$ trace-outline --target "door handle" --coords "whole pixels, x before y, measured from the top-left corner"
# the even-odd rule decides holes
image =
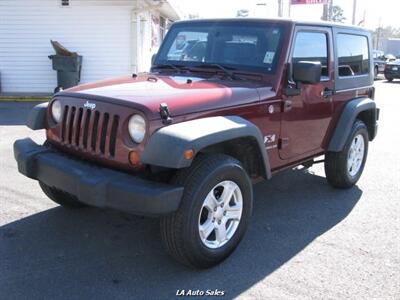
[[[290,100],[285,100],[283,104],[283,112],[287,112],[287,111],[291,110],[292,106],[292,101]]]
[[[332,97],[335,93],[336,92],[332,89],[326,88],[321,92],[321,96],[324,98],[327,98]]]

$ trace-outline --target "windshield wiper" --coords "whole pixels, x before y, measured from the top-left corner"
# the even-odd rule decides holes
[[[178,72],[181,72],[184,67],[185,66],[172,64],[166,63],[164,64],[158,64],[153,66],[152,68],[159,69],[173,69]]]
[[[204,63],[206,64],[202,64],[193,66],[193,68],[217,68],[223,71],[229,78],[234,79],[238,79],[236,75],[230,70],[228,70],[228,67],[222,65],[217,63]],[[236,70],[233,68],[229,67],[229,69]]]
[[[210,68],[216,68],[224,72],[224,74],[228,77],[233,80],[235,80],[240,79],[230,70],[235,70],[237,69],[231,67],[227,67],[217,63],[205,63],[197,65],[191,66],[187,66],[168,63],[161,63],[163,64],[158,64],[153,66],[152,68],[157,69],[172,69],[178,72],[182,72],[183,70],[200,69],[205,68],[203,69]]]

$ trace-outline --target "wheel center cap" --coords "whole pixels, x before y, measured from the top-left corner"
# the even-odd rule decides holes
[[[220,219],[222,217],[224,210],[223,208],[219,207],[218,206],[217,210],[214,215],[216,219]]]

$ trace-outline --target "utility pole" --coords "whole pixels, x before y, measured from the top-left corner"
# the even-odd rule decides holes
[[[323,5],[323,9],[322,20],[327,21],[328,21],[328,3],[324,4]]]
[[[357,0],[353,0],[353,11],[352,20],[352,24],[355,25],[356,21],[356,12],[357,4]]]
[[[278,0],[278,16],[281,17],[283,16],[283,0]]]
[[[328,3],[324,3],[323,6],[323,11],[322,20],[326,21],[330,21],[332,19],[333,9],[333,5],[332,0],[330,0],[326,2]]]
[[[381,17],[379,17],[379,23],[377,33],[376,44],[376,48],[374,49],[380,50],[380,46],[381,30]]]

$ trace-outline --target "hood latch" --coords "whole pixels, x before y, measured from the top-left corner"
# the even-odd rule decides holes
[[[170,113],[168,107],[169,106],[165,103],[161,103],[159,109],[160,114],[163,124],[171,124],[173,119],[171,118]]]

